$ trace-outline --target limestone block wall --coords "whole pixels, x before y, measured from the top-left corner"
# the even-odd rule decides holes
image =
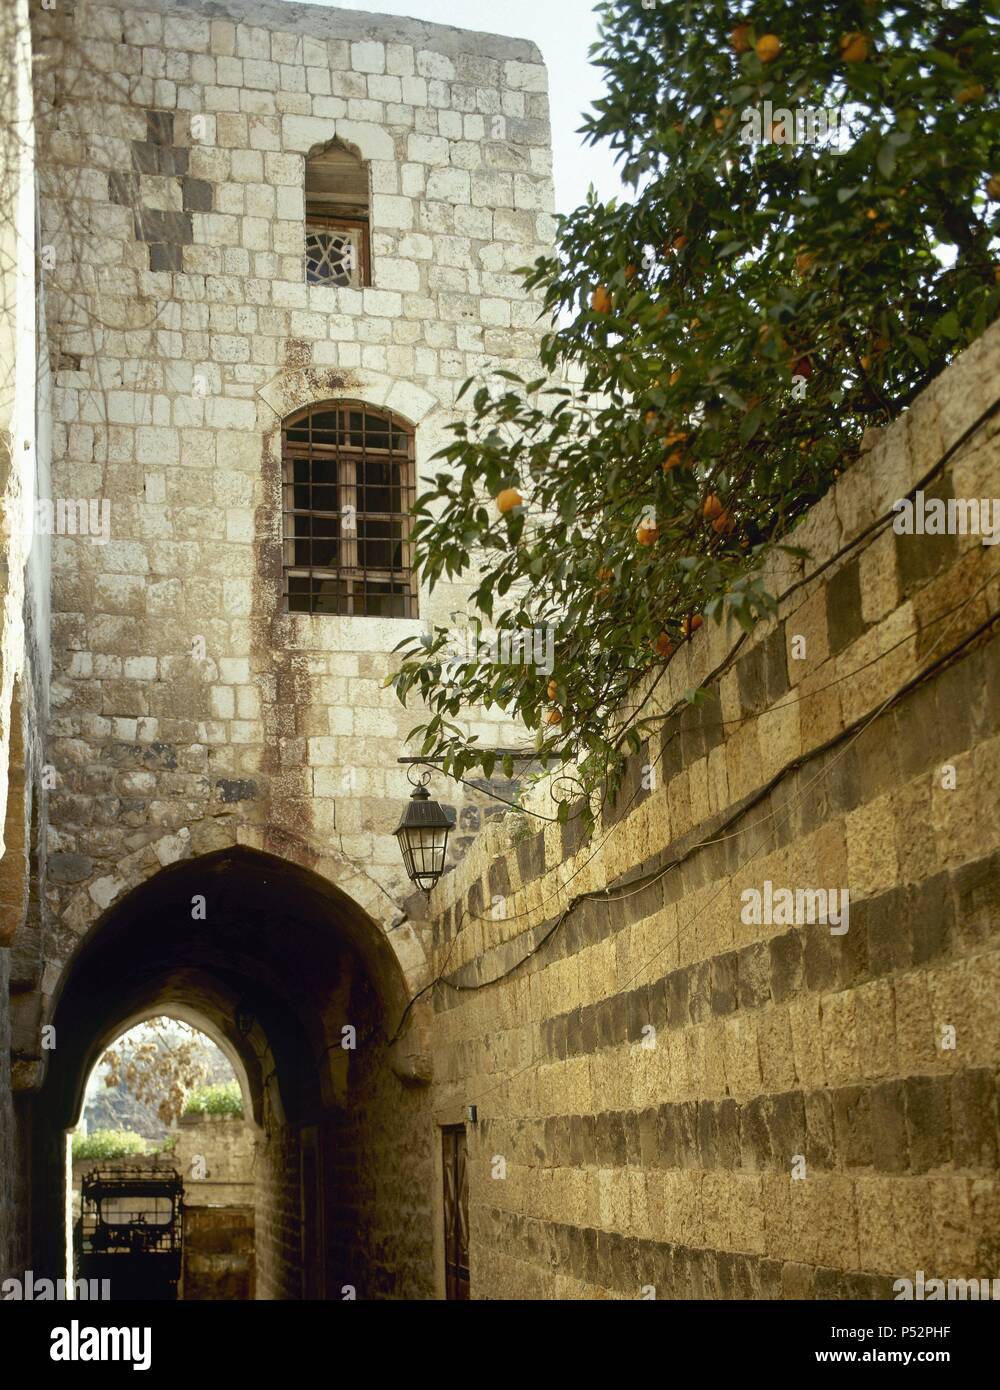
[[[22,1266],[24,1249],[17,1212],[23,1209],[26,1148],[22,1141],[22,1111],[13,1098],[20,1081],[17,1053],[21,1024],[11,1000],[37,985],[42,971],[37,936],[39,866],[45,854],[40,831],[44,798],[40,775],[41,745],[36,731],[45,720],[48,672],[48,549],[46,540],[33,535],[32,518],[36,490],[47,485],[47,373],[44,347],[36,337],[36,322],[44,323],[44,307],[36,293],[35,182],[35,143],[32,117],[29,7],[25,0],[13,0],[0,14],[0,182],[3,192],[0,214],[0,1276]]]
[[[491,364],[533,372],[541,325],[514,272],[550,243],[552,194],[545,68],[533,44],[407,20],[311,6],[207,0],[83,0],[73,7],[35,11],[42,151],[43,235],[55,258],[46,282],[56,375],[53,496],[110,502],[110,538],[64,533],[53,536],[54,706],[46,752],[58,778],[51,799],[48,904],[52,917],[48,995],[63,960],[105,907],[164,865],[239,841],[290,858],[327,876],[387,926],[408,888],[392,832],[411,787],[397,761],[419,709],[404,710],[384,686],[398,642],[466,606],[464,589],[422,593],[416,620],[312,616],[281,611],[280,419],[309,402],[350,399],[393,410],[414,426],[418,477],[445,440],[462,380]],[[361,291],[306,284],[303,263],[304,156],[337,136],[359,152],[371,174],[372,286]],[[486,796],[437,788],[459,815],[458,851],[493,812]],[[408,924],[390,938],[414,984],[427,973],[423,942]],[[473,725],[490,744],[511,744],[517,732],[485,715]]]
[[[805,519],[795,537],[811,557],[775,565],[772,591],[782,596],[778,615],[745,640],[707,624],[671,661],[659,710],[664,722],[589,844],[569,825],[536,829],[522,819],[489,829],[432,899],[435,972],[446,980],[434,989],[435,1122],[462,1123],[467,1104],[478,1105],[478,1124],[469,1124],[472,1293],[479,1298],[891,1297],[895,1278],[994,1276],[1000,1247],[1000,1184],[997,1173],[997,1076],[1000,1059],[1000,779],[999,548],[972,534],[895,534],[891,504],[918,489],[939,499],[991,499],[1000,470],[995,384],[1000,377],[1000,328],[994,326],[869,447]],[[783,888],[849,890],[846,932],[808,919],[755,921],[744,891]],[[684,689],[705,684],[712,696],[702,707],[684,705]],[[655,786],[645,791],[642,764],[656,768]]]

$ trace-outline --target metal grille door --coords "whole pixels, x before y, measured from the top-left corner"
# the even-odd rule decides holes
[[[442,1130],[443,1156],[446,1296],[447,1300],[470,1300],[469,1250],[468,1179],[466,1134],[464,1126],[451,1126]]]

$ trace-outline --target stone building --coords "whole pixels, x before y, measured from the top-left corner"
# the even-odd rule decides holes
[[[919,484],[951,496],[987,496],[996,468],[996,327],[948,370],[817,505],[801,530],[810,560],[782,560],[779,616],[745,641],[708,628],[680,652],[661,691],[663,777],[606,811],[593,845],[514,816],[485,825],[492,787],[452,793],[463,855],[426,904],[408,894],[392,832],[410,787],[399,761],[415,721],[383,686],[399,640],[465,609],[461,590],[422,591],[410,567],[406,504],[456,414],[460,383],[491,365],[532,372],[542,326],[515,273],[550,243],[552,198],[544,65],[532,44],[400,19],[257,0],[103,0],[32,12],[17,0],[13,79],[1,99],[29,134],[4,146],[19,178],[4,237],[5,350],[15,367],[0,399],[7,562],[3,575],[0,776],[8,772],[0,955],[0,1258],[5,1269],[62,1270],[66,1138],[100,1049],[135,1021],[166,1011],[207,1032],[233,1061],[255,1133],[253,1213],[257,1297],[698,1297],[884,1296],[896,1275],[990,1276],[998,1244],[996,1059],[996,550],[968,537],[894,537],[885,508]],[[739,893],[762,881],[850,884],[851,931],[743,923]],[[517,730],[482,715],[474,729],[490,745],[518,742]],[[706,682],[716,721],[683,704],[683,690]]]

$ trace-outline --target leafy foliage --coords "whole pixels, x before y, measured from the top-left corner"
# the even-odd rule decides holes
[[[188,1026],[175,1020],[153,1019],[123,1035],[101,1058],[101,1064],[106,1068],[103,1079],[106,1087],[112,1089],[123,1086],[139,1104],[153,1108],[162,1125],[168,1126],[182,1114],[187,1095],[207,1079],[208,1069],[204,1036]]]
[[[615,778],[624,754],[639,746],[648,716],[642,691],[705,617],[751,625],[774,604],[759,575],[768,548],[788,543],[796,520],[854,458],[864,427],[889,422],[997,315],[1000,22],[983,3],[913,0],[804,6],[781,0],[767,6],[617,0],[599,7],[603,23],[594,58],[607,75],[607,92],[585,119],[584,133],[615,146],[632,198],[603,205],[595,198],[559,222],[556,249],[523,274],[555,323],[540,346],[545,375],[528,382],[508,372],[472,391],[471,406],[416,507],[417,560],[430,584],[474,575],[473,617],[500,633],[555,628],[555,673],[483,657],[448,662],[453,632],[406,642],[395,686],[401,699],[418,690],[432,713],[416,730],[425,753],[459,776],[477,764],[490,776],[495,761],[457,722],[472,705],[499,706],[533,730],[543,762],[576,762],[583,791]],[[740,137],[767,101],[772,112],[838,108],[845,133],[839,153],[826,142],[752,143]],[[568,368],[579,374],[582,391],[559,383]]]
[[[74,1160],[107,1160],[145,1154],[149,1151],[147,1141],[139,1134],[125,1130],[97,1130],[89,1134],[74,1133],[72,1137],[72,1156]]]
[[[229,1082],[199,1087],[188,1096],[183,1109],[184,1115],[220,1115],[243,1116],[242,1096],[238,1082]]]

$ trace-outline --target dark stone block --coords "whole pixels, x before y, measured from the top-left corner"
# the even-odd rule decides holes
[[[651,1107],[639,1112],[637,1116],[638,1138],[641,1164],[644,1169],[653,1169],[660,1166],[657,1131],[658,1125],[658,1113],[656,1109]]]
[[[612,1000],[600,1000],[595,1005],[597,1021],[598,1049],[617,1046],[621,1040],[622,1034],[616,1030]]]
[[[581,1144],[583,1156],[581,1161],[583,1166],[596,1166],[597,1158],[596,1117],[588,1115],[581,1117]]]
[[[773,1158],[777,1168],[791,1170],[794,1156],[806,1154],[806,1127],[804,1097],[798,1090],[774,1095],[768,1098],[765,1110],[770,1137]]]
[[[146,110],[147,135],[147,141],[152,144],[161,145],[172,145],[174,138],[174,117],[173,112],[162,110]]]
[[[148,242],[150,270],[154,272],[160,272],[183,271],[183,249],[181,245],[155,242]]]
[[[509,897],[511,893],[511,888],[508,865],[506,857],[498,857],[490,863],[488,871],[488,879],[491,899],[496,896]]]
[[[691,1022],[696,1024],[710,1020],[712,1016],[712,961],[702,961],[691,967],[688,998],[689,1016]]]
[[[741,1166],[740,1147],[740,1107],[733,1098],[726,1098],[716,1103],[716,1121],[715,1138],[717,1167],[735,1171]]]
[[[831,935],[830,926],[820,923],[805,925],[803,939],[804,975],[806,987],[810,990],[821,991],[835,990],[840,986],[844,952],[843,945],[844,937]]]
[[[741,1009],[751,1009],[760,1008],[771,999],[770,980],[770,958],[767,943],[759,942],[744,948],[738,952],[737,967],[737,992],[738,1004]]]
[[[873,1161],[874,1168],[879,1171],[902,1173],[908,1171],[909,1163],[904,1082],[897,1080],[891,1080],[875,1084],[870,1091]]]
[[[581,1008],[580,1055],[589,1055],[596,1051],[598,1046],[598,1007],[595,1003]]]
[[[667,980],[665,976],[647,988],[647,998],[649,1014],[649,1021],[658,1032],[668,1027],[668,1013]]]
[[[830,655],[837,655],[862,635],[865,629],[861,608],[860,569],[858,558],[853,558],[842,565],[828,582],[826,593],[826,610]]]
[[[138,202],[139,186],[139,180],[135,175],[116,172],[111,172],[109,176],[109,201],[118,205],[133,206]]]
[[[908,780],[926,771],[937,763],[941,734],[939,726],[933,683],[916,686],[892,712],[895,734],[893,741],[897,749],[902,777]]]
[[[785,624],[782,620],[762,643],[761,648],[763,655],[766,692],[768,705],[773,705],[780,701],[789,691]]]
[[[911,962],[913,949],[910,910],[904,889],[894,888],[879,896],[858,904],[867,929],[869,962],[872,976],[876,977],[907,969]]]
[[[545,862],[544,831],[535,834],[520,842],[517,846],[517,855],[523,883],[527,884],[545,873]]]
[[[734,951],[713,958],[711,962],[711,1012],[717,1016],[725,1016],[735,1011],[737,1006],[738,981],[738,953]]]
[[[846,1168],[866,1168],[873,1165],[873,1144],[870,1094],[867,1088],[860,1086],[837,1088],[832,1095],[836,1150],[841,1165]]]
[[[954,906],[951,894],[951,878],[946,872],[924,881],[918,888],[911,889],[908,895],[909,914],[912,936],[912,963],[919,966],[950,953],[954,922]]]
[[[806,1130],[806,1142],[805,1155],[809,1169],[834,1170],[837,1166],[833,1106],[830,1092],[826,1090],[805,1092],[804,1099]]]
[[[793,928],[782,935],[771,939],[768,944],[771,979],[771,994],[776,1003],[782,1003],[795,996],[801,990],[803,973],[803,947],[801,930]]]
[[[636,1167],[641,1166],[641,1146],[638,1116],[636,1112],[628,1111],[621,1114],[621,1121],[624,1133],[625,1147],[625,1161],[629,1166]]]
[[[595,1118],[595,1131],[596,1163],[598,1167],[606,1168],[614,1166],[614,1146],[611,1128],[611,1116],[609,1112],[601,1112]]]
[[[665,1169],[682,1167],[682,1137],[679,1130],[675,1104],[665,1104],[658,1107],[657,1132],[658,1166]]]
[[[703,1169],[712,1170],[718,1167],[716,1137],[717,1124],[715,1102],[704,1100],[696,1102],[696,1125],[698,1164]]]
[[[681,753],[680,722],[678,715],[674,715],[664,722],[661,734],[661,755],[659,768],[663,782],[667,783],[680,772],[683,766]]]
[[[190,245],[193,240],[191,217],[187,213],[158,209],[138,208],[134,216],[135,235],[138,239],[150,242],[179,245]]]
[[[908,598],[928,580],[945,569],[958,557],[957,537],[950,535],[914,535],[896,534],[895,541],[897,568],[904,597]],[[946,501],[953,496],[950,474],[943,473],[924,488],[925,498],[940,498]]]
[[[995,1080],[990,1069],[982,1068],[964,1071],[954,1074],[951,1079],[951,1109],[953,1140],[953,1162],[956,1168],[977,1170],[992,1174],[997,1165],[997,1125],[998,1111]]]
[[[758,643],[748,649],[736,662],[736,672],[742,719],[748,719],[761,712],[767,706],[767,694],[765,668],[765,656],[762,644]]]
[[[703,715],[702,706],[689,703],[685,703],[679,714],[679,723],[682,765],[686,768],[706,755],[706,742],[703,725]]]
[[[687,1026],[690,1020],[689,999],[691,968],[687,967],[671,973],[665,977],[667,1012],[668,1028],[675,1029]]]
[[[957,905],[956,935],[965,951],[980,949],[994,942],[1000,934],[1000,852],[975,863],[965,865],[954,873],[952,880],[954,899]]]
[[[645,987],[638,987],[623,996],[626,1009],[626,1036],[629,1043],[640,1043],[643,1038],[643,1028],[650,1022],[649,1013],[648,995]]]
[[[185,175],[182,179],[182,206],[185,211],[194,212],[212,212],[214,191],[212,183]]]
[[[920,1173],[950,1165],[952,1156],[952,1142],[950,1092],[951,1077],[943,1076],[912,1076],[906,1079],[906,1118],[911,1172]]]
[[[637,923],[662,911],[664,904],[664,885],[662,877],[658,877],[638,890],[631,890],[626,901],[626,921],[630,924]]]

